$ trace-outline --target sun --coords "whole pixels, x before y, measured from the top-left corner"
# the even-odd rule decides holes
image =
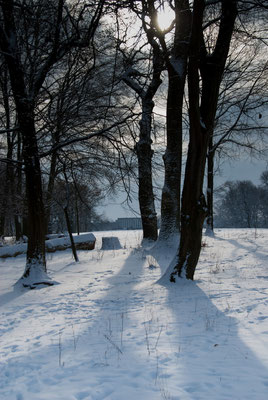
[[[158,12],[158,23],[159,27],[162,31],[168,29],[175,17],[175,15],[174,11],[170,8],[166,7],[167,8],[161,8]]]

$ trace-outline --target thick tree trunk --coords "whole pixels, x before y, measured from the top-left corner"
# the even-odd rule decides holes
[[[38,18],[41,18],[37,10],[31,10],[30,5],[26,4],[24,8],[18,7],[14,0],[3,0],[1,3],[0,50],[7,63],[11,85],[17,113],[19,128],[22,136],[23,148],[23,158],[25,170],[26,186],[26,194],[28,210],[28,245],[26,265],[25,271],[21,280],[24,286],[34,287],[40,283],[53,284],[47,281],[45,251],[45,217],[42,190],[41,173],[34,114],[37,99],[44,82],[52,67],[74,47],[85,48],[89,46],[98,26],[103,11],[105,0],[98,1],[96,7],[93,8],[92,17],[87,30],[80,30],[80,18],[77,16],[77,30],[72,27],[70,37],[65,29],[68,24],[64,16],[68,14],[69,22],[73,20],[75,12],[70,14],[66,13],[64,0],[53,2],[55,18],[51,21],[50,39],[51,45],[43,49],[40,40],[43,31],[39,29]],[[20,31],[29,22],[30,15],[35,27],[34,32],[37,36],[28,35],[27,28],[25,32]],[[23,20],[17,25],[18,17]],[[34,48],[39,43],[40,47]]]
[[[165,53],[168,75],[168,92],[166,112],[166,132],[167,142],[166,151],[164,156],[165,176],[164,186],[162,191],[161,210],[161,224],[159,236],[159,241],[163,240],[165,241],[178,236],[180,231],[180,207],[181,185],[182,144],[182,133],[183,103],[184,91],[187,69],[187,65],[191,27],[191,12],[188,0],[177,1],[175,3],[175,32],[173,46],[171,53],[167,50],[165,43],[161,42]]]
[[[17,213],[15,217],[16,242],[17,241],[21,240],[23,235],[25,235],[25,233],[23,227],[23,221],[25,218],[25,210],[22,198],[22,169],[19,165],[16,170],[16,180],[17,186],[16,190],[18,197],[20,200],[20,205],[18,209]],[[18,161],[22,161],[22,156],[21,151],[22,153],[21,144],[21,136],[20,132],[18,132],[17,139],[17,159]]]
[[[182,198],[181,229],[181,239],[174,269],[170,276],[170,281],[175,282],[177,277],[183,277],[193,280],[201,249],[203,223],[207,213],[207,206],[202,192],[207,152],[210,138],[212,137],[221,80],[228,53],[236,15],[236,0],[222,0],[222,15],[219,32],[213,55],[207,55],[205,48],[201,49],[203,12],[205,5],[204,0],[194,0],[193,23],[188,71],[189,106],[190,138]],[[199,68],[201,73],[202,85],[201,104],[199,108],[200,81]]]
[[[53,284],[46,273],[45,238],[45,217],[43,201],[40,161],[39,159],[34,121],[33,104],[25,99],[20,99],[17,103],[17,108],[18,122],[22,138],[23,149],[22,153],[24,164],[27,207],[27,228],[28,244],[26,258],[26,265],[25,270],[21,278],[17,283],[21,284],[25,287],[34,288],[38,285],[42,284],[49,285]]]
[[[40,162],[38,153],[37,140],[35,129],[34,112],[34,94],[29,95],[26,85],[27,79],[25,75],[20,57],[21,53],[19,50],[17,40],[17,33],[14,16],[14,2],[4,0],[1,5],[4,24],[4,31],[2,25],[0,31],[0,44],[7,62],[12,90],[16,107],[19,129],[21,133],[23,148],[23,158],[25,171],[26,185],[26,195],[28,211],[28,245],[26,259],[26,265],[24,273],[18,283],[28,287],[33,288],[42,283],[52,285],[46,273],[45,242],[45,219],[43,202],[42,197],[42,188]]]
[[[195,270],[199,257],[201,249],[202,233],[203,224],[207,211],[205,198],[202,190],[207,151],[208,135],[206,132],[202,132],[200,128],[196,127],[196,131],[192,133],[192,138],[190,140],[185,175],[184,186],[182,196],[181,231],[181,236],[179,249],[177,257],[177,262],[171,275],[170,280],[175,282],[175,276],[184,277],[188,279],[193,279]]]
[[[181,85],[181,80],[175,71],[170,71],[169,74],[168,97],[167,102],[167,114],[166,118],[167,124],[167,129],[166,133],[167,141],[166,150],[163,159],[164,159],[165,175],[164,185],[162,190],[161,209],[161,223],[159,237],[159,241],[165,241],[175,235],[179,235],[180,227],[180,194],[182,147],[182,105],[184,89],[184,85]]]
[[[155,209],[153,188],[152,181],[152,173],[151,160],[153,153],[152,149],[150,144],[143,142],[139,141],[136,147],[137,157],[138,157],[139,171],[138,182],[139,180],[139,188],[138,192],[140,212],[142,222],[143,234],[143,239],[151,240],[156,241],[158,236],[157,223],[157,215]]]
[[[162,82],[161,78],[160,78],[164,62],[160,48],[152,36],[148,33],[148,38],[153,50],[153,69],[152,78],[149,84],[146,88],[142,87],[139,82],[134,77],[140,74],[137,71],[130,68],[126,71],[122,79],[129,87],[135,91],[142,101],[142,117],[140,121],[140,129],[139,140],[135,148],[138,160],[138,180],[139,204],[143,230],[143,239],[154,241],[156,241],[158,236],[157,219],[157,215],[155,208],[153,185],[152,178],[152,160],[153,152],[151,146],[152,142],[151,137],[152,119],[154,104],[153,100],[154,96]]]
[[[157,227],[157,215],[155,210],[153,186],[152,181],[152,160],[153,152],[151,148],[151,133],[152,113],[154,105],[153,100],[145,98],[142,102],[142,118],[140,122],[140,137],[136,146],[136,150],[138,161],[138,176],[139,188],[138,192],[140,212],[143,230],[143,239],[156,241],[158,236]]]
[[[19,122],[23,140],[23,156],[25,167],[26,190],[28,213],[28,244],[26,266],[23,278],[27,278],[35,269],[46,272],[45,243],[45,217],[42,193],[42,188],[40,162],[39,159],[33,117],[26,116],[22,109],[21,115],[19,117]]]
[[[193,279],[201,248],[202,229],[206,211],[205,204],[205,199],[202,191],[208,141],[206,130],[202,128],[201,123],[199,104],[199,84],[198,61],[199,50],[201,41],[204,4],[204,0],[195,0],[194,5],[192,29],[191,45],[189,57],[188,74],[189,104],[189,111],[190,129],[189,134],[190,138],[188,150],[182,198],[181,221],[181,235],[179,248],[177,256],[177,261],[170,276],[170,281],[175,282],[176,276],[189,279]]]

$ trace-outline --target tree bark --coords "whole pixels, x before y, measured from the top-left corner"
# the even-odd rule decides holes
[[[183,277],[193,280],[201,249],[202,230],[207,211],[207,207],[203,190],[203,183],[208,145],[213,133],[214,124],[221,80],[227,58],[237,12],[236,6],[237,0],[223,0],[221,21],[217,41],[213,53],[209,55],[200,45],[204,45],[202,29],[203,13],[205,5],[204,0],[194,0],[193,19],[191,43],[188,72],[189,103],[190,137],[182,199],[181,228],[181,237],[175,265],[170,277],[171,282],[175,282],[177,277]],[[199,68],[201,73],[202,87],[201,104],[199,108],[199,95],[200,91]]]
[[[33,111],[29,107],[29,110],[24,110],[24,108],[17,104],[18,119],[23,141],[23,156],[25,168],[26,188],[28,214],[28,242],[26,268],[22,278],[28,277],[31,271],[31,268],[37,267],[46,272],[45,243],[45,217],[42,192],[41,172],[34,123]]]
[[[159,241],[165,241],[174,235],[178,235],[180,230],[180,191],[181,171],[182,149],[182,105],[184,89],[180,78],[170,66],[169,75],[166,123],[166,135],[167,143],[165,153],[163,157],[165,173],[164,184],[162,191],[161,206],[161,223],[159,237]]]
[[[43,200],[40,161],[38,151],[37,135],[35,129],[35,121],[34,114],[37,98],[44,82],[52,67],[68,53],[74,47],[85,48],[89,46],[98,26],[104,5],[104,0],[99,0],[93,10],[92,17],[86,30],[84,25],[83,30],[74,28],[75,24],[71,27],[74,16],[70,16],[69,23],[70,33],[65,30],[67,25],[63,27],[64,20],[68,15],[65,9],[66,3],[62,0],[52,3],[53,11],[54,19],[51,23],[50,38],[47,42],[48,48],[43,50],[42,43],[39,49],[33,47],[40,44],[42,33],[37,26],[37,37],[27,36],[27,32],[23,31],[26,27],[23,23],[19,26],[17,22],[18,12],[23,11],[18,17],[24,18],[25,25],[30,19],[38,25],[40,15],[35,14],[35,10],[31,10],[26,3],[22,8],[18,8],[13,0],[1,0],[2,21],[0,25],[0,49],[7,63],[13,96],[16,108],[19,128],[22,137],[23,149],[23,157],[26,181],[26,195],[28,211],[28,245],[25,271],[20,282],[25,286],[35,287],[38,283],[52,284],[46,273],[45,244],[45,216]],[[82,14],[78,13],[77,20],[78,25],[82,18]],[[32,69],[27,61],[33,62]],[[30,11],[32,17],[27,20]],[[22,37],[19,44],[18,36]],[[28,54],[30,58],[26,59]]]
[[[135,147],[138,161],[138,192],[140,212],[143,230],[143,239],[156,241],[158,236],[157,215],[155,208],[152,172],[152,161],[153,151],[151,147],[152,141],[151,137],[152,125],[152,120],[154,105],[153,99],[158,89],[162,82],[161,77],[161,73],[164,67],[164,62],[161,50],[151,33],[147,31],[148,40],[153,50],[153,67],[152,76],[147,87],[142,87],[138,81],[133,78],[140,73],[130,67],[125,73],[122,78],[125,83],[141,98],[142,104],[142,117],[139,124],[140,126],[139,140]]]
[[[15,218],[16,241],[17,241],[21,240],[23,235],[25,235],[24,229],[23,226],[23,221],[25,218],[25,211],[24,202],[22,199],[22,170],[21,166],[18,166],[16,170],[16,175],[17,189],[16,189],[18,197],[20,200],[20,206],[18,212],[15,216]],[[22,161],[22,152],[21,145],[22,147],[21,138],[21,134],[22,133],[18,132],[17,139],[17,161]]]
[[[180,229],[180,207],[181,185],[182,144],[183,129],[182,125],[183,111],[183,102],[185,82],[186,78],[191,26],[191,12],[188,0],[178,1],[175,1],[175,32],[173,45],[171,55],[170,55],[163,38],[160,40],[165,56],[168,74],[168,92],[166,112],[166,135],[167,141],[166,150],[164,155],[165,179],[162,192],[161,207],[161,224],[159,236],[159,240],[167,240],[175,235],[179,235]]]
[[[152,160],[153,152],[151,148],[151,132],[152,116],[154,104],[153,101],[145,96],[142,102],[142,118],[140,122],[140,137],[136,147],[136,152],[138,160],[138,193],[140,212],[143,230],[143,239],[156,241],[158,236],[157,227],[157,215],[155,210],[154,197],[152,178]]]
[[[44,230],[45,226],[44,209],[42,198],[42,191],[40,163],[38,154],[37,139],[35,130],[34,111],[34,99],[31,99],[26,89],[25,76],[21,63],[17,40],[17,33],[14,18],[14,2],[5,0],[2,4],[4,27],[1,27],[0,34],[0,44],[4,54],[8,67],[11,85],[15,103],[19,127],[22,139],[23,149],[23,159],[25,168],[26,186],[26,193],[28,212],[28,245],[26,259],[26,265],[24,273],[20,281],[23,285],[32,287],[32,284],[38,284],[40,279],[45,284],[46,274],[45,241],[45,234]],[[30,280],[26,281],[27,277]]]

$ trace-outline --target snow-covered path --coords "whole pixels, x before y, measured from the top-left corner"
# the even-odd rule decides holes
[[[13,291],[12,286],[23,272],[25,257],[0,259],[1,282],[0,287],[0,342],[0,400],[103,400],[152,400],[165,399],[188,400],[209,399],[222,400],[235,399],[266,400],[268,391],[268,231],[262,229],[256,233],[252,230],[218,230],[215,238],[205,238],[200,262],[196,275],[196,281],[162,285],[156,284],[175,253],[171,248],[154,256],[139,246],[141,231],[97,232],[97,248],[92,251],[79,251],[80,263],[74,263],[69,250],[48,255],[48,269],[50,276],[61,284],[52,287],[29,291]],[[124,248],[120,250],[101,251],[101,236],[118,236]]]

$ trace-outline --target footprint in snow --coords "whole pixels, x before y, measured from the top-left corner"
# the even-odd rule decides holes
[[[261,316],[257,318],[259,321],[262,321],[268,318],[268,316]]]
[[[80,392],[75,395],[77,400],[82,400],[86,398],[90,395],[90,392],[86,391],[82,391],[84,392]]]

